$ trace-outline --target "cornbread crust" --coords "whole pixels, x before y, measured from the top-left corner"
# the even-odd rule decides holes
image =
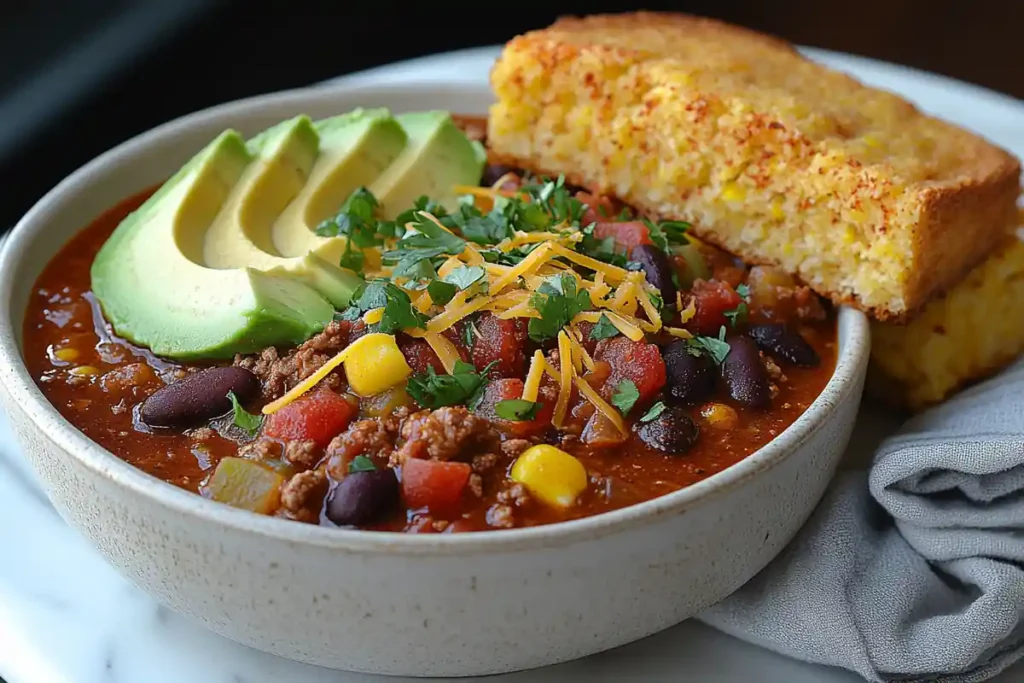
[[[928,303],[910,323],[904,325],[873,321],[872,326],[872,347],[868,392],[886,403],[917,410],[942,401],[960,388],[997,372],[1024,352],[1024,228],[1015,236],[1007,237],[990,257],[945,295]]]
[[[751,262],[777,265],[797,275],[819,293],[887,320],[904,320],[931,298],[946,291],[986,258],[1015,223],[1020,167],[1012,155],[961,129],[925,115],[895,95],[865,87],[849,77],[806,60],[784,41],[714,21],[680,14],[641,13],[566,19],[510,41],[492,71],[491,82],[498,99],[489,117],[488,144],[497,159],[613,195],[651,215],[692,222],[694,234]]]

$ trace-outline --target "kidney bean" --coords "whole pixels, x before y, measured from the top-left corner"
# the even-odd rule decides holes
[[[817,353],[809,343],[795,330],[784,324],[763,324],[753,326],[748,330],[748,334],[761,349],[773,356],[796,366],[809,368],[816,367],[820,364],[820,359]]]
[[[378,470],[354,472],[348,474],[329,491],[325,505],[325,516],[333,523],[340,526],[357,526],[377,521],[397,505],[400,497],[398,480],[393,469],[386,467]]]
[[[695,444],[699,436],[699,428],[682,406],[676,405],[667,407],[664,411],[651,421],[638,423],[636,430],[639,437],[648,447],[668,454],[677,455],[683,454]]]
[[[255,399],[261,392],[260,382],[254,374],[242,368],[229,366],[210,368],[197,372],[160,389],[150,396],[141,406],[140,416],[147,425],[158,427],[187,427],[196,426],[227,413],[233,408],[227,394],[232,391],[242,403]]]
[[[730,350],[721,367],[721,374],[731,397],[739,403],[752,408],[766,408],[770,402],[771,395],[768,372],[760,356],[760,352],[753,340],[748,337],[738,336],[729,339]]]
[[[666,254],[655,246],[642,244],[633,247],[630,256],[630,260],[640,264],[645,274],[648,283],[658,289],[666,306],[675,306],[676,287],[672,279],[672,267]]]
[[[666,368],[668,390],[671,396],[686,403],[698,403],[708,398],[714,390],[717,382],[718,370],[712,358],[705,353],[694,354],[690,346],[685,341],[679,340],[672,342],[663,348],[662,353]]]

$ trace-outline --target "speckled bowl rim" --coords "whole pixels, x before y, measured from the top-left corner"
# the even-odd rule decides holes
[[[838,408],[855,389],[866,369],[870,345],[869,323],[863,312],[841,306],[837,328],[842,335],[835,371],[820,395],[788,429],[747,458],[693,485],[649,501],[593,516],[543,526],[456,534],[410,534],[330,528],[259,515],[220,504],[184,490],[137,469],[89,439],[56,411],[33,382],[21,357],[18,341],[23,321],[10,319],[16,266],[34,243],[46,237],[47,213],[85,193],[107,167],[133,162],[159,143],[216,118],[242,119],[266,107],[292,107],[297,114],[311,103],[326,103],[337,98],[385,99],[389,97],[436,96],[439,89],[469,98],[480,98],[487,86],[457,81],[346,85],[291,90],[244,99],[212,107],[174,120],[128,140],[79,168],[38,201],[9,234],[0,251],[0,378],[13,400],[42,433],[93,473],[137,495],[149,497],[176,512],[193,518],[199,523],[219,525],[283,541],[348,551],[413,555],[458,555],[489,554],[557,546],[594,539],[651,523],[662,516],[679,514],[742,485],[781,463],[831,421],[839,418]],[[50,249],[51,257],[62,245]]]

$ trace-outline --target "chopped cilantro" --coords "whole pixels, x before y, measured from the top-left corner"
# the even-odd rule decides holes
[[[639,392],[637,386],[632,380],[623,379],[616,387],[611,397],[611,402],[624,416],[628,414],[639,398]]]
[[[633,220],[633,213],[629,207],[624,207],[620,212],[616,220],[619,222],[627,222]]]
[[[730,346],[725,340],[726,328],[722,326],[719,332],[718,338],[702,336],[697,336],[691,339],[687,340],[687,344],[689,353],[696,356],[706,353],[714,360],[716,364],[722,364],[730,351]]]
[[[478,403],[487,380],[487,376],[496,361],[488,364],[479,374],[472,365],[457,360],[452,374],[438,375],[431,365],[426,372],[415,375],[408,380],[407,391],[414,400],[425,408],[435,409],[445,406],[466,405],[472,408]]]
[[[365,455],[357,455],[348,463],[348,473],[353,473],[373,471],[377,469],[373,461]]]
[[[588,208],[586,204],[573,196],[569,188],[565,187],[565,176],[560,176],[555,180],[541,179],[537,181],[531,181],[523,185],[521,189],[533,200],[530,204],[541,207],[549,217],[549,225],[565,224],[570,226],[578,225],[584,213]]]
[[[580,229],[583,236],[574,247],[576,251],[602,262],[619,267],[627,267],[628,263],[625,254],[618,250],[613,237],[599,238],[593,235],[596,224],[590,224]]]
[[[406,232],[393,249],[384,252],[381,257],[385,263],[395,265],[391,276],[419,279],[437,276],[432,259],[445,255],[458,255],[465,249],[466,243],[463,239],[443,228],[419,211],[412,222],[414,231]]]
[[[318,236],[327,237],[348,236],[339,264],[360,273],[365,259],[361,249],[383,245],[383,238],[378,233],[379,224],[375,215],[380,205],[376,197],[366,187],[359,187],[347,198],[335,216],[320,223],[314,231]]]
[[[648,293],[648,299],[658,311],[662,311],[664,307],[664,302],[663,298],[659,295],[652,293]]]
[[[231,403],[233,411],[233,423],[251,437],[256,435],[262,425],[263,419],[263,415],[255,415],[247,412],[241,404],[233,391],[229,391],[227,396]]]
[[[464,343],[468,349],[472,349],[475,343],[475,340],[480,336],[475,324],[474,319],[467,319],[466,323],[463,328],[462,335]]]
[[[736,289],[737,294],[741,297],[740,303],[733,309],[724,313],[725,317],[729,320],[733,328],[735,329],[747,320],[749,313],[748,303],[750,291],[748,284],[740,284]]]
[[[486,274],[486,270],[480,266],[459,266],[453,270],[443,278],[444,282],[452,284],[461,290],[467,289],[485,278]]]
[[[690,243],[686,236],[686,231],[691,227],[689,223],[678,221],[663,221],[658,223],[645,219],[644,222],[648,228],[651,239],[657,247],[666,252],[670,251],[670,245],[675,244],[684,245]]]
[[[649,408],[639,419],[640,422],[644,423],[652,421],[665,411],[667,407],[665,403],[661,401],[658,401]]]
[[[497,416],[503,419],[511,421],[529,421],[534,420],[543,404],[539,402],[528,401],[523,399],[506,399],[498,402],[495,406],[495,412]]]
[[[383,308],[383,314],[378,326],[378,331],[385,334],[392,334],[403,329],[423,328],[426,322],[426,317],[414,308],[408,293],[386,280],[378,279],[365,283],[356,291],[351,307],[340,315],[341,319],[354,320],[367,311],[378,308]]]
[[[451,300],[459,289],[455,284],[436,279],[432,279],[429,283],[426,288],[432,302],[437,305],[443,306]]]
[[[578,291],[576,279],[568,274],[558,274],[547,279],[530,298],[530,304],[539,313],[539,317],[530,319],[528,325],[528,335],[535,341],[542,341],[553,337],[579,313],[591,309],[592,305],[588,291]]]
[[[608,317],[603,312],[598,321],[589,333],[589,337],[594,340],[598,340],[610,338],[619,334],[618,330]]]

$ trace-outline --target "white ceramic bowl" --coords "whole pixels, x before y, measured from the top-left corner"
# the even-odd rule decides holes
[[[456,535],[409,535],[329,529],[252,514],[200,498],[135,469],[90,441],[60,416],[37,389],[21,360],[21,325],[34,280],[61,245],[92,218],[124,198],[166,178],[217,133],[230,125],[249,135],[298,112],[321,118],[360,106],[387,106],[396,111],[433,108],[483,114],[491,98],[485,86],[434,83],[412,87],[362,87],[288,92],[228,104],[174,121],[125,143],[83,167],[45,196],[17,225],[0,254],[0,395],[21,443],[63,518],[83,532],[113,565],[168,606],[241,643],[293,659],[334,668],[403,675],[477,675],[534,667],[576,658],[638,639],[670,626],[729,594],[763,568],[795,534],[821,497],[848,440],[859,401],[869,350],[869,329],[863,314],[844,307],[839,314],[839,361],[832,380],[807,412],[774,441],[742,462],[689,488],[627,509],[553,526]]]

